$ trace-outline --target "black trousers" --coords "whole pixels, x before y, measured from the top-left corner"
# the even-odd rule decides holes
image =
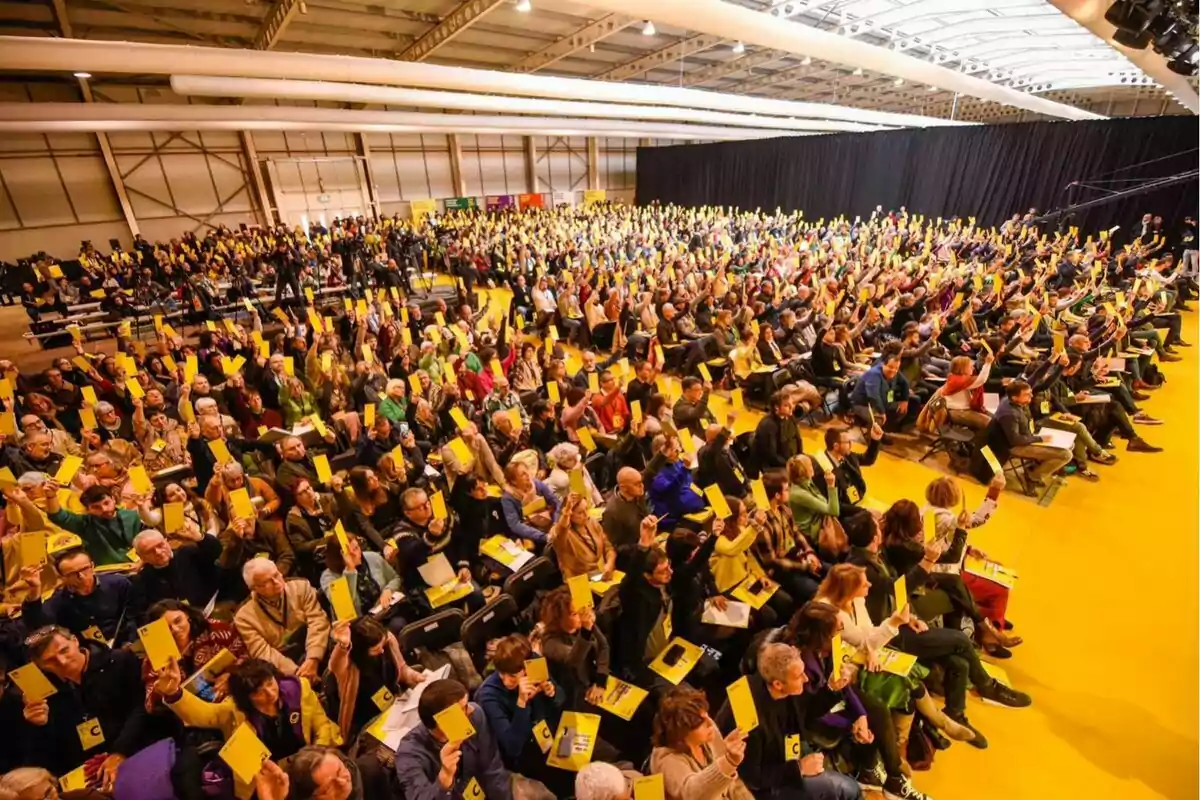
[[[962,631],[945,628],[930,628],[925,632],[917,633],[907,626],[903,626],[895,641],[897,649],[915,656],[918,660],[941,665],[944,671],[945,707],[948,713],[960,715],[965,711],[967,684],[968,680],[978,688],[991,687],[992,679],[985,671],[970,639]]]

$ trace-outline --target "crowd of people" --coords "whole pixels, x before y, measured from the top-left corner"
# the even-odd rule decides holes
[[[73,351],[39,372],[0,360],[3,616],[0,631],[0,800],[114,796],[121,800],[538,798],[710,800],[928,797],[911,780],[952,743],[986,749],[986,734],[967,716],[971,698],[1019,708],[1031,703],[998,666],[1022,642],[1006,613],[1012,573],[973,544],[972,533],[998,511],[1009,471],[1033,494],[1116,461],[1114,437],[1131,453],[1158,452],[1141,431],[1160,423],[1138,406],[1163,385],[1195,287],[1193,242],[1150,234],[1119,246],[1105,231],[1047,230],[1018,215],[996,228],[898,211],[854,219],[806,220],[801,213],[600,204],[574,209],[449,213],[420,220],[336,220],[330,229],[224,230],[102,255],[89,246],[68,270],[44,257],[27,263],[26,308],[39,319],[88,294],[120,318],[149,316],[156,335],[143,341],[124,326],[98,348],[75,335]],[[955,431],[949,466],[987,485],[985,502],[969,511],[960,478],[937,473],[920,498],[883,498],[868,491],[869,472],[882,447]],[[823,447],[805,453],[802,425],[822,425]],[[253,287],[275,284],[270,312]]]

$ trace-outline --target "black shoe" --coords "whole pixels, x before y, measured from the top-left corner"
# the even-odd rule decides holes
[[[1175,342],[1173,346],[1178,347],[1190,347],[1193,345],[1180,339]],[[1188,311],[1192,310],[1191,308],[1187,308]]]
[[[888,779],[886,770],[880,760],[876,757],[875,761],[870,767],[859,769],[854,775],[855,781],[863,787],[874,789],[882,789]]]
[[[907,777],[900,775],[889,777],[882,788],[885,796],[888,800],[933,800],[930,796],[919,791],[913,786]]]
[[[1011,621],[1006,618],[1002,626],[1002,630],[1010,630],[1014,629],[1014,625]]]
[[[1027,707],[1031,705],[1032,701],[1029,695],[1009,687],[994,679],[989,687],[978,689],[980,696],[995,703],[1010,707]]]
[[[1136,391],[1131,391],[1131,395],[1134,400],[1139,402],[1149,400],[1150,396],[1144,393]]]
[[[1002,660],[1012,658],[1012,651],[1002,645],[989,643],[983,646],[983,651],[990,657]]]
[[[987,749],[988,743],[984,735],[969,722],[964,712],[953,712],[946,710],[946,714],[960,724],[971,729],[975,734],[975,738],[967,743],[979,749]]]
[[[880,439],[880,446],[890,446],[895,442],[894,437],[889,434],[885,433]]]
[[[1183,360],[1181,356],[1174,354],[1164,350],[1163,354],[1160,355],[1160,361],[1167,362],[1178,362]]]
[[[953,742],[941,731],[928,725],[925,730],[932,746],[937,750],[948,750]]]
[[[1154,446],[1140,438],[1130,439],[1127,445],[1127,452],[1134,452],[1153,453],[1162,452],[1163,448]]]

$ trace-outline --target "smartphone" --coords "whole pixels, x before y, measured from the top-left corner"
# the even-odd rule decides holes
[[[680,644],[675,644],[663,655],[663,663],[667,666],[675,666],[681,659],[685,652],[684,648]]]
[[[573,751],[575,734],[574,729],[568,728],[564,732],[558,744],[556,755],[560,758],[569,758]]]
[[[404,437],[408,435],[410,431],[409,425],[405,422],[398,423],[398,428],[400,432],[402,437]]]
[[[757,595],[763,588],[763,583],[761,579],[754,581],[748,588],[749,593],[753,595]]]

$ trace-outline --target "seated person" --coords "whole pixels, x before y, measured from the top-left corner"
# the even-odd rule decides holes
[[[728,594],[741,584],[767,578],[766,572],[751,549],[759,538],[766,536],[767,509],[756,509],[752,514],[745,500],[726,496],[726,501],[732,516],[726,519],[715,518],[713,525],[713,535],[717,537],[717,543],[709,563],[717,590],[723,594]],[[787,619],[795,606],[794,600],[784,588],[778,587],[760,610],[763,624],[770,626]]]
[[[836,471],[823,473],[820,487],[815,481],[815,461],[807,455],[799,455],[788,461],[787,476],[789,481],[788,504],[798,530],[818,552],[821,559],[830,563],[839,561],[847,548],[844,532],[838,520],[840,509]]]
[[[407,665],[395,637],[373,617],[367,615],[350,622],[334,623],[332,635],[334,645],[328,668],[334,680],[325,684],[326,704],[337,712],[336,721],[343,741],[353,741],[361,729],[377,716],[390,708],[386,695],[397,696],[428,678],[429,673],[420,672]]]
[[[386,552],[385,535],[396,518],[400,503],[399,495],[382,482],[378,473],[370,467],[356,466],[349,471],[349,490],[342,493],[343,505],[347,510],[345,527],[349,530],[356,532],[376,550]]]
[[[447,508],[447,518],[435,519],[430,498],[424,489],[410,488],[401,495],[401,516],[394,529],[395,534],[384,554],[395,566],[401,578],[402,589],[412,604],[426,614],[433,611],[425,591],[430,588],[418,569],[437,554],[444,554],[461,581],[472,581],[471,565],[477,558],[478,551],[470,552],[463,545],[464,537],[458,536],[459,522],[453,511]],[[486,602],[480,590],[476,588],[463,600],[472,611],[483,607]]]
[[[172,482],[157,488],[154,499],[154,507],[141,507],[141,515],[145,526],[162,531],[165,504],[175,502],[183,504],[183,524],[180,529],[164,534],[173,548],[177,548],[202,541],[203,536],[217,537],[225,523],[209,503],[181,484]]]
[[[216,537],[205,535],[198,542],[173,549],[168,539],[158,530],[147,528],[134,537],[134,549],[143,564],[131,579],[140,596],[140,602],[148,606],[164,599],[180,599],[200,609],[204,609],[217,593],[220,583],[220,575],[217,564],[222,548]]]
[[[685,377],[682,382],[682,393],[674,406],[672,415],[675,426],[680,431],[689,430],[696,438],[703,439],[708,424],[715,421],[708,407],[708,403],[712,388],[712,384],[693,377]]]
[[[878,423],[887,431],[899,431],[916,419],[919,408],[916,402],[910,402],[910,386],[900,371],[901,358],[899,352],[893,350],[884,354],[880,361],[867,370],[858,380],[851,395],[850,401],[856,420],[863,425]]]
[[[564,579],[568,579],[577,575],[602,575],[604,580],[611,580],[615,567],[617,554],[598,522],[591,518],[588,502],[578,494],[570,493],[566,497],[558,518],[550,532],[554,552]]]
[[[230,493],[239,489],[245,489],[255,509],[258,519],[277,521],[281,505],[280,497],[267,481],[257,477],[247,475],[240,462],[230,461],[218,467],[205,493],[205,499],[211,508],[215,509],[226,526],[233,518],[233,510],[229,497]]]
[[[701,512],[708,505],[702,494],[693,490],[693,476],[691,470],[680,459],[680,444],[676,437],[665,434],[660,434],[653,439],[651,447],[654,456],[650,465],[655,468],[648,490],[649,501],[662,529],[669,530],[677,526],[686,515]]]
[[[949,373],[945,383],[937,390],[937,394],[945,399],[949,421],[954,424],[965,426],[977,431],[985,430],[992,417],[985,408],[983,402],[984,387],[990,375],[994,357],[989,354],[985,356],[983,367],[976,376],[974,369],[974,363],[971,357],[960,355],[951,359]]]
[[[419,722],[401,741],[396,751],[395,764],[396,777],[410,800],[438,800],[442,798],[469,796],[467,789],[473,782],[488,800],[513,800],[512,775],[504,765],[499,748],[482,709],[468,702],[468,693],[463,685],[453,680],[436,680],[426,686],[418,703]],[[455,704],[461,705],[476,733],[463,741],[451,741],[438,726],[436,715]]]
[[[268,558],[253,558],[243,568],[243,578],[250,591],[250,599],[243,603],[234,616],[234,623],[252,658],[264,660],[285,675],[294,675],[311,680],[317,677],[328,646],[330,628],[328,619],[318,602],[316,590],[305,580],[288,580]]]
[[[711,423],[707,428],[705,434],[705,444],[701,446],[697,454],[697,466],[695,474],[695,482],[700,485],[718,484],[723,494],[744,498],[748,491],[745,473],[739,460],[732,449],[734,415],[730,414],[726,426]]]
[[[564,500],[570,490],[570,473],[583,465],[579,447],[573,443],[564,442],[545,452],[550,472],[545,481],[560,500]],[[601,506],[604,502],[602,495],[595,486],[588,470],[583,466],[583,474],[584,483],[588,490],[588,500],[592,506]]]
[[[222,531],[218,538],[222,548],[217,563],[227,575],[234,576],[232,582],[236,585],[236,577],[251,560],[261,558],[270,559],[285,577],[290,576],[294,568],[295,556],[289,541],[278,523],[243,517],[235,519]],[[229,586],[231,596],[237,599],[245,597],[241,586]]]
[[[849,429],[835,426],[826,429],[824,433],[826,457],[834,469],[838,498],[838,509],[842,518],[856,511],[868,491],[861,467],[873,465],[878,457],[879,449],[884,433],[877,423],[871,427],[867,449],[863,454],[855,453]],[[812,461],[813,471],[813,482],[818,486],[826,483],[825,473],[815,457]]]
[[[769,577],[778,583],[794,601],[801,604],[808,601],[816,592],[824,573],[825,567],[812,545],[798,526],[790,506],[791,486],[787,476],[783,471],[770,471],[762,476],[763,487],[769,502],[759,533],[752,546],[753,555]]]
[[[21,606],[23,623],[28,631],[49,625],[58,625],[85,639],[103,644],[119,644],[132,640],[136,635],[137,621],[144,608],[129,579],[125,575],[114,573],[97,573],[91,558],[85,551],[75,548],[55,553],[53,562],[61,583],[48,600],[42,601],[42,567],[36,566],[21,569],[21,576],[27,586],[27,598]]]
[[[1072,451],[1050,445],[1051,434],[1036,435],[1033,430],[1029,407],[1034,395],[1031,386],[1023,380],[1014,380],[1006,387],[1006,396],[1002,399],[987,429],[987,444],[1001,465],[1015,457],[1037,461],[1037,466],[1028,471],[1027,479],[1035,489],[1043,487],[1047,478],[1056,475],[1072,458]]]
[[[547,660],[552,678],[562,692],[560,706],[569,710],[597,712],[595,706],[603,696],[610,669],[609,641],[595,624],[595,613],[592,607],[575,610],[568,587],[560,586],[542,598],[540,609],[540,622],[542,627],[541,650]]]
[[[139,658],[127,649],[113,649],[96,642],[80,642],[71,631],[57,625],[47,625],[34,630],[25,640],[30,660],[43,672],[57,691],[45,699],[34,702],[26,701],[24,711],[25,724],[19,732],[10,731],[8,735],[17,737],[28,764],[43,767],[58,775],[65,775],[94,758],[104,756],[100,768],[102,787],[111,792],[118,770],[126,758],[157,739],[157,729],[145,712]],[[82,733],[80,723],[89,723]]]
[[[521,462],[513,462],[504,469],[505,483],[501,501],[504,517],[510,533],[515,537],[528,540],[536,544],[544,544],[547,538],[546,533],[558,516],[561,504],[559,498],[549,486],[534,478],[527,465]],[[540,499],[544,501],[539,509],[526,515],[525,510]]]
[[[401,579],[380,553],[362,550],[360,539],[353,534],[346,534],[348,548],[344,552],[337,538],[331,535],[325,540],[324,557],[325,569],[319,578],[322,591],[329,595],[330,585],[340,578],[345,577],[356,612],[361,615],[378,613],[381,618],[386,619],[389,630],[397,634],[406,624],[403,618],[393,613],[393,603],[401,589]]]
[[[803,659],[795,647],[777,642],[764,645],[757,658],[757,673],[748,677],[759,725],[744,740],[744,755],[737,774],[755,797],[761,800],[858,800],[863,795],[854,779],[825,767],[823,754],[811,746],[806,737],[807,719],[803,697],[806,675]],[[715,718],[720,731],[736,731],[731,704],[727,700]],[[798,759],[787,752],[786,742],[791,736],[798,737]]]
[[[557,729],[566,698],[552,680],[537,682],[530,680],[526,672],[526,661],[537,656],[524,636],[515,633],[497,642],[492,660],[496,670],[486,678],[474,697],[484,712],[506,768],[542,782],[560,797],[569,796],[574,777],[570,772],[546,765],[546,758],[533,733],[534,727],[543,723],[551,734]]]
[[[662,774],[666,800],[697,798],[705,800],[753,800],[754,796],[738,776],[738,769],[745,755],[746,734],[736,729],[722,738],[708,711],[708,702],[703,692],[683,687],[676,687],[668,692],[659,705],[653,724],[654,749],[649,762],[649,769],[652,774]]]
[[[288,510],[284,523],[286,535],[294,553],[299,574],[316,575],[315,551],[325,542],[325,537],[333,531],[338,520],[335,498],[331,494],[318,492],[315,486],[303,478],[294,485],[295,504]]]
[[[184,682],[224,651],[228,651],[238,664],[249,657],[245,644],[231,623],[205,618],[200,608],[171,599],[164,599],[150,606],[145,619],[147,624],[165,618],[175,643],[181,654],[178,664]],[[197,681],[197,694],[205,700],[217,702],[228,696],[229,671],[227,667],[213,682],[203,678]],[[142,677],[147,690],[146,701],[147,711],[152,712],[162,704],[162,697],[153,690],[157,676],[148,660],[142,660]]]
[[[78,514],[61,507],[58,492],[60,488],[54,480],[47,480],[43,487],[48,521],[63,529],[79,536],[92,560],[98,566],[127,563],[131,561],[127,554],[133,543],[133,538],[142,528],[142,521],[138,511],[118,508],[116,499],[108,489],[99,485],[88,486],[80,495],[80,501],[87,514]]]
[[[803,444],[794,415],[795,405],[791,392],[780,390],[771,395],[771,409],[759,422],[755,430],[753,441],[754,458],[760,470],[785,467],[789,459],[803,452]]]

